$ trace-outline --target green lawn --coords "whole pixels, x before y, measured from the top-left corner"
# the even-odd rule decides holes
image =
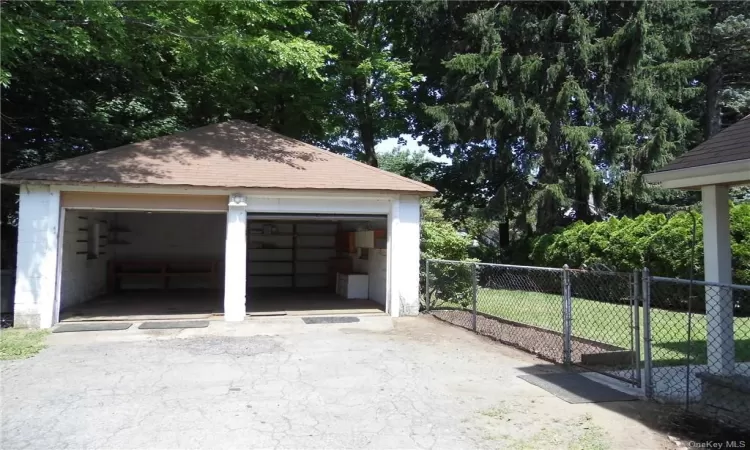
[[[692,363],[706,363],[706,323],[705,316],[701,314],[692,314],[692,345],[688,346],[688,317],[686,313],[655,309],[651,309],[652,331],[652,356],[656,364],[683,364],[689,351]],[[512,291],[480,288],[477,297],[477,308],[480,312],[508,320],[562,332],[561,297],[556,295],[525,291]],[[585,338],[625,348],[630,348],[630,319],[631,309],[628,305],[607,303],[584,299],[573,298],[573,319],[572,332],[574,336]],[[750,361],[750,317],[735,318],[734,322],[736,346],[736,357],[738,361]],[[643,328],[643,309],[639,308],[641,335]]]
[[[7,329],[5,329],[0,332],[0,360],[23,359],[35,355],[45,347],[45,339],[48,333],[46,330]]]

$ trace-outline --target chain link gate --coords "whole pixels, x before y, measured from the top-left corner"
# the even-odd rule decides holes
[[[566,362],[589,371],[593,371],[641,387],[641,361],[640,352],[641,344],[640,321],[641,285],[639,272],[618,272],[606,270],[592,270],[570,269],[566,267],[564,271],[563,309],[565,344],[564,353]]]

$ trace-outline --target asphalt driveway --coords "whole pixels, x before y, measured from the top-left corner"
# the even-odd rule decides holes
[[[213,323],[208,329],[153,331],[135,330],[51,335],[48,348],[29,360],[0,362],[2,381],[2,424],[0,445],[3,449],[252,448],[366,448],[381,449],[424,448],[668,448],[670,442],[635,419],[643,418],[643,402],[571,405],[516,377],[521,373],[558,370],[528,355],[426,317],[396,320],[394,327],[384,315],[355,325],[303,325],[298,318],[291,321],[255,320],[240,324]]]

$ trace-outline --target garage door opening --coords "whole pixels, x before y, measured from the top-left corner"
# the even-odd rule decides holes
[[[247,311],[250,316],[273,315],[348,314],[383,313],[386,308],[387,265],[387,222],[385,216],[335,216],[315,215],[295,216],[259,215],[248,216],[247,237],[248,254],[247,277]]]
[[[223,312],[223,266],[226,230],[226,213],[144,212],[120,212],[65,210],[61,263],[59,305],[60,321],[95,320],[133,320],[199,318],[207,318]]]

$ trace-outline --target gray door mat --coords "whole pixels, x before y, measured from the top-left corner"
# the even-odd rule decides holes
[[[208,327],[210,321],[158,321],[154,322],[144,322],[137,328],[142,329],[174,329],[197,328],[203,328]]]
[[[315,317],[303,317],[302,320],[307,324],[323,324],[346,323],[355,323],[360,321],[359,318],[350,316],[319,316]]]
[[[622,401],[632,401],[638,399],[633,396],[609,387],[589,379],[580,374],[574,373],[547,373],[549,374],[527,375],[520,375],[518,377],[547,391],[548,392],[569,403],[596,403]]]
[[[66,323],[60,324],[52,330],[52,333],[78,332],[91,331],[102,331],[125,330],[131,327],[132,323],[125,323],[101,322],[93,323],[90,322],[86,323]]]

